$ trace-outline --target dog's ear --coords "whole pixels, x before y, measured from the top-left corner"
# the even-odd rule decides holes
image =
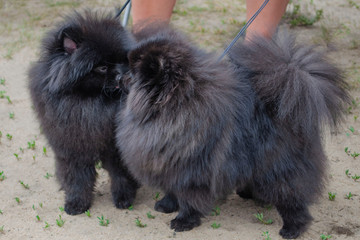
[[[60,30],[59,36],[58,39],[60,42],[62,47],[65,52],[71,55],[72,54],[77,50],[81,41],[81,31],[80,29],[76,29],[70,26],[67,26]]]

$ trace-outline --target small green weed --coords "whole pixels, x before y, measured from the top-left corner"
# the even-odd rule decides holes
[[[216,229],[220,228],[221,224],[217,224],[215,221],[212,225],[211,223],[211,227],[214,229]]]
[[[9,114],[9,118],[12,119],[14,119],[15,114],[13,113],[15,112],[10,112]]]
[[[128,210],[132,211],[134,209],[133,205],[132,205],[128,207]]]
[[[43,155],[46,156],[47,156],[47,149],[44,145],[43,150]]]
[[[41,221],[40,217],[38,216],[40,215],[36,215],[36,217],[37,221]]]
[[[263,214],[264,213],[258,213],[253,215],[256,217],[257,220],[266,225],[272,224],[273,222],[273,220],[271,219],[265,220]]]
[[[21,201],[18,197],[15,197],[15,200],[19,205]]]
[[[86,216],[91,217],[91,215],[90,210],[86,210],[85,212]]]
[[[50,226],[45,220],[44,224],[45,223],[44,229],[46,229],[50,227]]]
[[[216,206],[217,207],[214,207],[211,213],[211,216],[216,216],[220,215],[220,207]]]
[[[360,176],[356,174],[355,175],[351,177],[354,181],[356,181],[360,179]]]
[[[0,91],[0,99],[6,98],[5,97],[5,95],[6,91]]]
[[[64,207],[60,206],[59,209],[61,213],[64,212]]]
[[[262,236],[265,237],[265,240],[271,240],[270,235],[268,231],[264,232],[263,232]]]
[[[0,233],[4,234],[4,226],[3,224],[0,228]]]
[[[5,85],[6,80],[4,78],[0,78],[0,85]]]
[[[154,197],[152,198],[156,201],[158,201],[160,196],[160,192],[156,192]]]
[[[336,196],[336,193],[328,192],[328,196],[330,201],[334,201]]]
[[[35,140],[34,140],[27,142],[28,144],[28,149],[30,149],[34,150],[36,146]]]
[[[6,133],[6,136],[8,140],[12,140],[13,136],[12,135],[8,133],[7,135]]]
[[[16,153],[12,154],[15,156],[18,161],[19,159],[20,161],[21,157],[18,157],[20,156]]]
[[[41,208],[43,207],[43,203],[40,202],[39,205],[40,209]]]
[[[19,183],[26,189],[29,189],[30,188],[28,184],[26,184],[22,181],[20,179]]]
[[[62,227],[63,226],[65,222],[62,218],[60,214],[59,216],[59,219],[56,219],[56,224],[60,227]]]
[[[44,174],[44,178],[49,179],[51,177],[53,177],[53,175],[48,173],[48,171],[45,176]]]
[[[321,234],[320,236],[321,240],[328,240],[332,238],[332,236],[330,235]]]
[[[3,212],[0,208],[0,214],[3,214]]]
[[[150,211],[148,212],[147,213],[147,217],[150,219],[155,219],[155,216],[152,215]]]
[[[350,200],[353,196],[351,192],[350,191],[347,195],[346,193],[346,198]]]
[[[139,228],[143,228],[147,226],[147,224],[143,224],[139,218],[136,218],[135,221],[136,226],[141,227]]]
[[[9,96],[5,96],[5,97],[8,101],[9,104],[12,104],[12,102]]]
[[[3,170],[2,172],[1,170],[0,175],[0,181],[6,180],[5,179],[6,177]]]
[[[99,225],[102,226],[108,226],[110,222],[108,219],[104,219],[104,218],[103,214],[101,217],[97,217],[99,220]]]

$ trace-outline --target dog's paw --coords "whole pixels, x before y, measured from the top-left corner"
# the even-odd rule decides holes
[[[136,191],[130,191],[126,192],[122,191],[117,191],[119,192],[113,192],[113,201],[115,206],[120,209],[126,209],[130,207],[133,203],[136,195]]]
[[[287,228],[283,227],[280,231],[279,234],[285,239],[294,239],[298,237],[301,233],[301,232],[298,228],[294,227],[291,227]]]
[[[88,210],[89,209],[91,204],[89,203],[85,203],[81,201],[77,201],[73,200],[75,201],[69,201],[65,203],[65,205],[64,209],[67,214],[72,215],[76,215],[81,214]]]
[[[172,197],[168,195],[167,195],[155,204],[154,209],[159,212],[166,213],[171,213],[177,211],[179,208],[178,203],[175,197]]]
[[[171,229],[173,229],[177,232],[188,231],[200,225],[201,224],[201,220],[199,216],[197,215],[193,215],[195,216],[190,216],[186,218],[176,218],[172,220],[170,225]]]

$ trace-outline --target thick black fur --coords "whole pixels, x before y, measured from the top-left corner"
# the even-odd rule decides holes
[[[76,13],[72,16],[67,18],[60,26],[47,34],[43,41],[40,58],[31,68],[29,72],[31,97],[43,130],[56,156],[56,174],[66,194],[65,205],[65,211],[72,215],[82,213],[91,207],[92,199],[92,193],[96,177],[95,164],[101,160],[104,168],[108,170],[111,180],[111,189],[114,203],[117,208],[126,208],[131,205],[135,197],[138,185],[125,168],[115,145],[114,122],[115,113],[121,108],[122,88],[122,79],[128,67],[127,53],[135,41],[127,31],[121,27],[120,23],[111,17],[86,11],[83,15]]]
[[[177,231],[184,231],[200,225],[200,217],[208,213],[217,199],[223,197],[237,189],[240,194],[244,190],[244,196],[253,197],[276,206],[283,220],[283,226],[280,233],[284,238],[296,238],[306,229],[312,218],[307,207],[316,200],[322,190],[326,160],[321,141],[321,128],[324,123],[329,122],[335,125],[341,119],[343,103],[349,100],[346,85],[337,68],[326,61],[321,54],[308,47],[296,45],[287,33],[282,38],[269,40],[257,36],[253,42],[241,43],[232,49],[228,61],[217,62],[217,55],[200,50],[186,38],[173,30],[164,28],[160,30],[155,27],[153,36],[141,41],[136,48],[128,53],[132,78],[125,107],[118,116],[117,143],[122,152],[126,164],[137,179],[149,185],[162,188],[167,194],[155,207],[158,211],[167,212],[179,210],[177,217],[171,221],[171,227]]]

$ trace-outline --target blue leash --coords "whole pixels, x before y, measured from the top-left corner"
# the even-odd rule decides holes
[[[249,20],[242,28],[235,38],[232,41],[224,51],[222,55],[219,57],[218,61],[221,61],[222,59],[229,51],[238,40],[259,14],[267,4],[269,1],[270,0],[265,0],[263,4],[261,6]]]

